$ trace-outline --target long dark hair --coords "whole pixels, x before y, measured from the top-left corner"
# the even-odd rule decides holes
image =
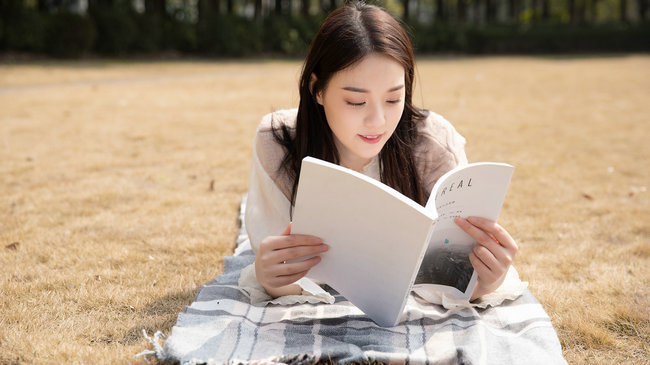
[[[333,134],[327,122],[323,106],[317,103],[315,95],[325,90],[329,81],[334,74],[358,62],[371,53],[380,53],[392,58],[403,66],[405,73],[405,90],[404,111],[395,131],[383,147],[379,155],[381,181],[424,206],[425,194],[414,162],[413,149],[417,135],[416,124],[424,119],[424,115],[412,105],[412,93],[414,78],[414,58],[412,46],[407,35],[399,22],[384,10],[376,6],[354,1],[334,10],[323,23],[312,42],[303,67],[299,88],[300,100],[295,128],[295,137],[287,126],[274,127],[275,139],[286,148],[286,152],[281,166],[293,181],[291,204],[294,205],[302,158],[310,156],[334,163],[339,164],[339,155],[334,143]],[[316,74],[316,81],[310,86],[311,74]]]

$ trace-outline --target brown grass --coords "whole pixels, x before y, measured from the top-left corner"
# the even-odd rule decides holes
[[[150,333],[160,329],[169,334],[179,312],[192,301],[197,289],[222,271],[222,258],[232,253],[237,226],[237,210],[241,195],[246,191],[252,137],[260,117],[271,110],[296,106],[300,62],[205,63],[199,62],[126,63],[94,62],[0,65],[0,349],[0,363],[135,362],[134,355],[149,346],[139,333],[144,328]],[[558,332],[569,364],[649,363],[650,322],[649,303],[650,208],[647,187],[650,180],[650,56],[619,56],[586,58],[460,58],[419,60],[416,103],[445,115],[468,140],[467,152],[470,160],[506,161],[517,166],[501,221],[517,239],[521,249],[515,266],[548,312]]]

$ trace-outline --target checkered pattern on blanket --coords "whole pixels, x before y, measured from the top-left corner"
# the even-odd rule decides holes
[[[225,258],[224,274],[201,288],[194,302],[179,314],[178,320],[164,346],[156,351],[158,358],[185,363],[314,363],[318,362],[355,363],[492,364],[565,364],[558,339],[549,318],[537,300],[527,291],[519,298],[496,307],[481,309],[468,308],[451,310],[421,300],[412,294],[406,306],[406,320],[395,327],[381,328],[334,290],[327,288],[336,298],[335,304],[304,304],[288,306],[267,305],[259,306],[251,305],[248,295],[237,286],[240,270],[255,261],[243,226],[234,256]]]

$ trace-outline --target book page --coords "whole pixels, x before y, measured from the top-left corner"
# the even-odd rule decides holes
[[[497,221],[513,171],[513,166],[499,163],[475,163],[451,171],[441,177],[434,187],[426,207],[437,215],[436,224],[426,253],[415,281],[419,285],[424,284],[433,285],[459,299],[469,299],[474,289],[477,277],[469,260],[469,255],[477,241],[460,229],[454,222],[455,217],[464,217],[477,216]]]
[[[293,218],[292,233],[309,234],[322,238],[330,247],[329,251],[321,255],[322,261],[308,272],[307,277],[330,285],[381,326],[393,326],[399,320],[421,259],[428,244],[433,225],[433,214],[393,189],[369,177],[337,165],[311,158],[305,158],[302,165]]]

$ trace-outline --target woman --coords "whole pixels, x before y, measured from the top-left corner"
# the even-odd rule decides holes
[[[268,295],[274,298],[296,295],[315,296],[326,302],[332,299],[305,277],[310,269],[321,261],[319,256],[291,263],[284,262],[326,252],[329,246],[317,237],[291,234],[291,208],[295,198],[301,161],[305,156],[312,156],[356,170],[379,180],[421,204],[425,203],[434,184],[441,175],[458,165],[467,163],[464,148],[465,141],[445,119],[434,113],[420,110],[413,106],[414,57],[409,39],[398,22],[380,7],[354,2],[335,10],[324,22],[311,45],[300,78],[300,103],[298,109],[272,113],[263,119],[256,136],[245,223],[256,257],[254,266],[243,272],[240,286],[251,286],[250,278],[254,277]],[[456,220],[456,224],[479,242],[468,258],[479,275],[472,299],[491,293],[503,283],[517,250],[517,245],[508,232],[495,222],[475,217]],[[291,297],[285,303],[302,299]]]

